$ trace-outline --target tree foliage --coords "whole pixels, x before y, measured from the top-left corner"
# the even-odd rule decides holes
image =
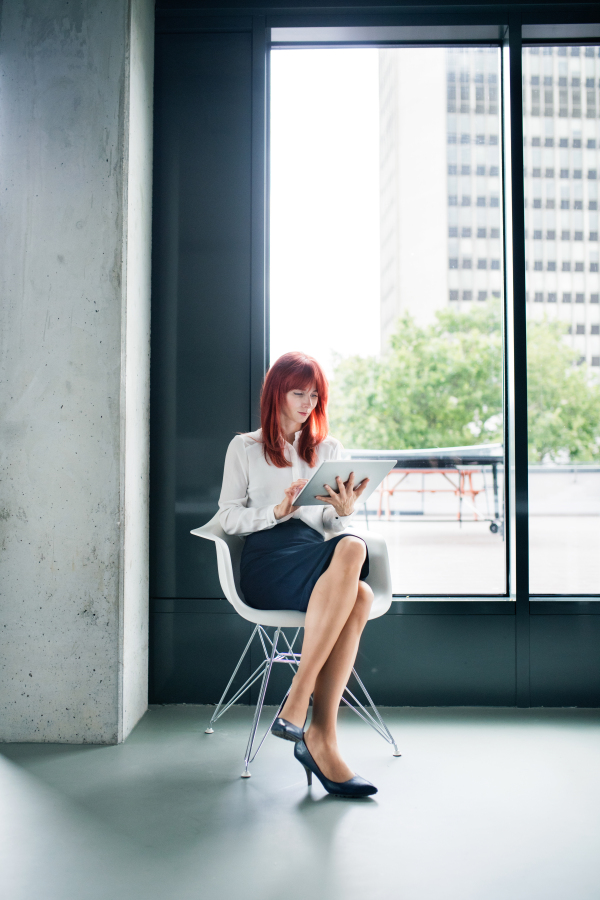
[[[503,394],[501,314],[498,305],[491,303],[468,312],[438,311],[435,323],[420,328],[408,314],[400,318],[388,352],[382,358],[338,357],[331,387],[330,415],[332,432],[348,447],[395,449],[447,447],[502,441],[502,398]],[[529,322],[528,331],[530,426],[530,461],[550,459],[590,460],[600,458],[600,388],[588,382],[584,368],[575,366],[576,355],[563,341],[564,327],[555,322]]]

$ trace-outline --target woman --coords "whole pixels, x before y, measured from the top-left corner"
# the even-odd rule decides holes
[[[287,698],[271,731],[274,735],[295,742],[294,755],[305,767],[309,785],[314,773],[330,793],[347,796],[365,796],[378,791],[373,785],[354,774],[343,760],[337,744],[336,726],[339,704],[356,656],[360,637],[368,618],[374,594],[364,580],[368,574],[368,554],[364,540],[344,530],[367,483],[367,479],[355,487],[353,474],[345,484],[338,478],[337,493],[328,485],[323,506],[296,507],[293,502],[320,462],[342,458],[342,444],[328,435],[327,413],[328,382],[315,359],[297,352],[285,354],[276,361],[267,374],[261,396],[261,430],[236,436],[228,446],[219,508],[222,527],[228,533],[246,536],[241,563],[241,587],[246,604],[258,609],[292,609],[306,611],[305,630],[300,663]],[[310,727],[304,735],[303,731],[312,694],[313,709]],[[325,535],[335,535],[325,542]]]

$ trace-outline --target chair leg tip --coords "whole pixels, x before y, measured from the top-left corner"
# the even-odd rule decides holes
[[[205,734],[212,734],[214,733],[214,729],[212,727],[208,727],[205,731]]]
[[[241,775],[240,777],[246,779],[251,777],[251,773],[249,771],[245,770]]]
[[[395,747],[393,752],[393,756],[396,757],[401,757],[402,755],[400,751],[399,751],[397,747]]]

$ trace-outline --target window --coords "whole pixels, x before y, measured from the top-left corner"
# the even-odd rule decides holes
[[[525,241],[528,289],[540,305],[545,296],[548,306],[527,305],[529,433],[530,589],[534,593],[597,593],[599,571],[589,563],[600,540],[600,515],[587,516],[588,506],[579,498],[596,490],[592,463],[600,457],[600,417],[589,412],[595,405],[600,408],[597,370],[592,374],[592,361],[599,349],[598,307],[594,308],[595,322],[571,322],[575,311],[580,319],[591,315],[591,292],[589,313],[585,308],[586,291],[594,286],[598,233],[595,209],[588,213],[590,203],[597,203],[598,135],[595,113],[582,123],[581,78],[600,75],[593,47],[587,62],[593,69],[582,72],[582,47],[548,48],[544,78],[544,123],[538,122],[524,99],[523,118],[525,143],[543,140],[544,153],[556,153],[558,157],[544,159],[545,188],[551,199],[559,195],[560,202],[555,221],[535,220],[537,204],[526,205],[527,236]],[[561,236],[560,252],[579,258],[562,260],[557,268],[555,261],[534,259],[541,254],[539,239],[543,226],[547,242]],[[538,63],[534,48],[525,46],[522,54],[525,79]],[[531,200],[540,187],[526,169],[524,177],[525,198]],[[550,85],[556,79],[559,91],[557,110],[551,98]],[[595,110],[595,88],[586,100],[586,110]],[[572,471],[575,464],[581,474],[575,482]],[[569,565],[557,565],[568,553]]]
[[[501,160],[498,88],[500,57],[498,48],[470,47],[274,49],[271,56],[271,247],[271,359],[290,348],[290,325],[297,345],[324,362],[331,382],[330,428],[352,452],[400,454],[408,462],[388,478],[384,492],[359,512],[357,526],[382,531],[388,543],[394,591],[399,594],[504,594],[506,588],[505,545],[502,532],[504,500],[503,433],[501,210],[498,184]],[[476,390],[459,360],[465,355],[481,362]],[[436,382],[431,360],[457,370],[445,386]],[[300,305],[330,324],[316,330],[297,316]],[[472,473],[466,476],[440,448],[456,448]],[[378,410],[367,412],[372,385],[385,396]],[[445,560],[441,568],[421,565],[432,550]],[[444,466],[419,463],[425,451]],[[442,116],[422,116],[424,108],[442,110]],[[492,237],[492,250],[473,241]],[[414,86],[425,92],[415,105]],[[340,316],[348,323],[340,329],[334,324]],[[343,398],[352,393],[352,410]]]

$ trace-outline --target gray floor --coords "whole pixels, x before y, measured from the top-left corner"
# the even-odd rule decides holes
[[[251,780],[239,779],[250,712],[241,706],[230,712],[212,737],[203,733],[210,710],[199,706],[153,707],[124,746],[0,745],[0,896],[5,900],[165,900],[304,897],[313,900],[497,900],[590,900],[600,898],[600,710],[385,709],[385,714],[404,755],[395,760],[386,744],[361,722],[342,713],[341,735],[347,757],[356,770],[379,785],[379,795],[361,802],[330,799],[318,784],[308,791],[302,768],[292,759],[292,746],[269,736],[253,767]]]

